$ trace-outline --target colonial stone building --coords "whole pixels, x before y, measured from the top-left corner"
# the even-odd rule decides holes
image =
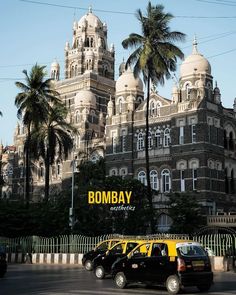
[[[148,142],[150,161],[150,175],[152,188],[157,191],[153,201],[156,207],[161,213],[166,211],[166,199],[165,195],[171,192],[188,192],[197,194],[201,203],[206,209],[206,214],[214,214],[223,211],[236,211],[236,99],[233,109],[227,109],[222,106],[220,90],[217,85],[213,86],[213,78],[210,64],[204,56],[198,52],[196,39],[194,40],[192,54],[185,59],[180,68],[180,79],[173,88],[171,99],[163,98],[154,88],[151,94],[149,109],[149,131]],[[146,102],[144,98],[143,85],[141,79],[135,79],[131,70],[124,71],[124,65],[120,66],[120,76],[116,83],[116,89],[115,100],[108,103],[108,115],[106,123],[106,155],[107,175],[119,175],[123,177],[131,177],[139,179],[142,183],[146,184],[145,153],[145,145],[146,127],[145,123],[146,111]],[[170,222],[166,214],[160,214],[159,223],[162,228]]]
[[[196,39],[194,40],[192,53],[185,59],[180,68],[180,77],[174,86],[170,98],[164,98],[153,87],[150,99],[149,114],[149,136],[148,140],[150,160],[150,174],[152,187],[156,192],[153,202],[160,213],[166,212],[166,195],[170,192],[185,192],[196,193],[199,197],[199,201],[205,206],[207,215],[223,211],[236,211],[236,100],[231,110],[222,106],[220,90],[213,78],[211,67],[209,61],[198,51]],[[106,157],[107,175],[116,175],[139,179],[142,183],[146,183],[145,154],[144,150],[146,131],[145,127],[146,103],[143,84],[140,78],[135,79],[131,68],[126,70],[123,62],[119,69],[120,76],[117,81],[114,80],[114,66],[115,56],[114,45],[108,46],[107,41],[107,25],[90,11],[73,25],[73,37],[71,46],[67,41],[65,47],[65,78],[60,81],[60,66],[56,61],[52,63],[50,72],[55,88],[60,94],[69,111],[67,120],[77,128],[79,132],[78,136],[74,139],[74,149],[70,159],[62,163],[58,159],[51,170],[51,191],[61,190],[64,183],[71,178],[72,169],[71,164],[72,159],[87,159],[95,162],[99,157]],[[23,195],[24,189],[24,165],[23,148],[25,133],[23,126],[19,123],[16,129],[14,140],[15,148],[13,166],[14,171],[11,190],[13,196]],[[44,174],[43,162],[39,161],[32,164],[32,176],[31,187],[34,200],[38,200],[43,196]],[[160,214],[159,225],[163,228],[170,223],[167,214]]]
[[[65,55],[64,79],[60,80],[60,64],[55,60],[51,65],[50,75],[53,80],[55,89],[60,93],[60,97],[69,110],[67,120],[77,128],[78,134],[74,140],[74,148],[70,158],[62,163],[58,158],[50,171],[50,176],[51,192],[57,192],[61,190],[63,185],[68,183],[72,173],[72,159],[79,161],[85,159],[95,161],[100,157],[104,157],[105,143],[104,137],[107,106],[110,96],[114,96],[115,85],[114,76],[114,57],[115,53],[113,44],[109,47],[107,43],[107,25],[91,12],[93,11],[89,8],[89,12],[78,21],[75,21],[73,25],[73,36],[72,43],[66,42],[64,51]],[[25,180],[25,176],[23,172],[24,161],[23,147],[26,133],[20,122],[15,130],[14,143],[16,147],[15,161],[17,165],[14,170],[14,176],[12,190],[12,194],[15,196],[23,195],[23,188]],[[42,161],[32,163],[31,193],[34,201],[40,200],[43,196],[44,178],[45,169]]]

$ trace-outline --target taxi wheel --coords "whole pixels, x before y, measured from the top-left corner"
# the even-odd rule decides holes
[[[181,288],[181,285],[179,279],[176,275],[172,275],[167,278],[166,285],[167,290],[169,294],[178,294]]]
[[[103,279],[105,276],[105,272],[103,267],[102,266],[98,266],[97,268],[96,266],[95,273],[96,277],[99,279]]]
[[[115,279],[115,283],[117,287],[122,289],[126,287],[127,283],[126,277],[125,276],[123,272],[118,272],[116,275],[114,281]]]
[[[87,271],[91,271],[93,267],[92,265],[92,261],[91,260],[87,260],[84,265],[84,266]]]
[[[198,288],[200,292],[206,292],[210,289],[211,285],[212,284],[207,284],[205,285],[198,285],[197,288]]]

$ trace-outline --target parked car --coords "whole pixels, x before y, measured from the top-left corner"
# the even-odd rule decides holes
[[[93,250],[92,250],[84,254],[82,260],[82,264],[86,270],[91,271],[93,268],[93,260],[97,255],[106,253],[107,249],[108,250],[118,242],[121,241],[118,239],[111,239],[100,242]]]
[[[7,270],[7,262],[5,249],[4,247],[0,245],[0,278],[4,277],[5,274]]]
[[[209,257],[203,247],[197,242],[186,240],[164,240],[160,241],[151,241],[145,242],[133,249],[127,256],[122,258],[113,264],[111,273],[117,287],[124,288],[131,282],[142,282],[144,283],[165,286],[170,294],[177,294],[183,287],[192,286],[196,286],[201,291],[208,291],[212,285],[213,279],[213,274],[211,270],[211,266]]]
[[[116,244],[109,250],[104,254],[102,255],[98,255],[93,261],[93,263],[95,275],[98,279],[103,279],[106,275],[110,274],[112,265],[116,260],[121,258],[125,256],[132,251],[135,247],[141,243],[145,242],[144,241],[134,240],[126,240],[128,241],[123,241]]]

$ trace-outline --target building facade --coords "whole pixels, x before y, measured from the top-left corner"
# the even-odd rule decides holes
[[[236,211],[236,99],[232,108],[226,108],[222,106],[220,88],[214,82],[210,62],[198,51],[196,39],[194,40],[192,53],[185,59],[180,68],[180,77],[174,86],[170,98],[164,98],[153,87],[150,98],[149,113],[149,135],[148,139],[150,162],[150,175],[152,187],[156,192],[154,199],[154,204],[161,212],[166,210],[166,195],[171,192],[188,192],[198,194],[200,202],[205,206],[207,215],[223,211]],[[145,135],[146,102],[143,83],[141,79],[135,78],[131,69],[126,70],[123,62],[119,69],[120,76],[115,83],[114,74],[115,51],[113,43],[109,48],[107,42],[107,25],[90,11],[73,25],[73,37],[71,46],[67,41],[65,47],[65,56],[64,79],[60,79],[60,65],[55,60],[52,64],[50,73],[55,88],[60,94],[62,100],[69,110],[67,120],[78,129],[78,135],[74,140],[74,149],[69,160],[61,162],[57,159],[50,173],[51,192],[60,191],[72,175],[71,161],[85,159],[95,161],[100,157],[106,157],[107,175],[119,175],[123,177],[138,178],[144,185],[146,181],[145,156]],[[24,127],[19,123],[16,129],[14,137],[14,157],[10,160],[13,170],[11,190],[13,196],[23,196],[24,190],[24,157],[23,148],[25,137]],[[35,202],[43,197],[44,171],[43,162],[39,161],[32,164],[31,192]],[[163,220],[162,224],[169,222],[167,216],[159,215]]]
[[[150,96],[148,143],[150,162],[150,176],[152,188],[156,191],[153,201],[155,206],[161,213],[166,211],[166,195],[171,192],[187,192],[193,194],[197,194],[199,201],[205,208],[207,214],[214,214],[225,211],[235,212],[236,206],[236,99],[232,109],[227,109],[222,106],[220,90],[217,85],[213,86],[213,78],[210,64],[204,56],[198,52],[197,41],[194,40],[192,54],[185,59],[180,68],[180,79],[173,87],[171,99],[167,99],[159,95],[154,88]],[[142,81],[135,78],[131,70],[123,71],[121,66],[120,76],[116,83],[116,89],[115,100],[108,103],[108,115],[106,123],[106,162],[108,175],[119,175],[123,177],[131,177],[139,179],[142,183],[146,183],[145,141],[146,131],[146,103],[144,96]],[[160,214],[161,224],[171,222],[165,214]]]
[[[91,9],[79,21],[74,21],[72,43],[66,42],[64,52],[65,56],[64,79],[60,79],[60,65],[56,60],[51,64],[50,75],[53,80],[54,88],[59,92],[61,99],[68,109],[68,114],[67,121],[75,126],[78,131],[78,135],[74,139],[74,148],[68,160],[61,162],[58,158],[55,162],[50,171],[50,192],[53,193],[59,192],[63,187],[63,185],[67,185],[72,175],[72,160],[80,161],[83,159],[94,161],[104,156],[105,148],[105,142],[104,138],[105,130],[105,123],[107,111],[107,104],[111,96],[114,96],[115,87],[114,74],[114,61],[115,52],[113,43],[109,48],[107,41],[107,25],[94,15]],[[13,183],[12,184],[12,192],[13,196],[23,196],[22,188],[25,182],[25,174],[20,170],[24,165],[24,143],[26,135],[24,126],[19,122],[16,129],[14,137],[14,144],[16,148]],[[31,173],[31,189],[32,201],[37,201],[43,198],[44,192],[44,179],[45,169],[43,161],[32,162]]]

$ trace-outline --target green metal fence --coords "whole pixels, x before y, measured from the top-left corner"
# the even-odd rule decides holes
[[[27,237],[9,238],[0,237],[0,244],[6,247],[6,251],[9,253],[85,253],[94,248],[100,241],[111,238],[125,238],[152,239],[189,239],[188,235],[168,234],[155,234],[157,235],[141,236],[132,236],[110,235],[105,235],[97,237],[90,237],[79,235],[63,235],[56,237],[48,238],[36,236]],[[236,245],[236,236],[228,234],[210,234],[208,235],[203,235],[194,237],[193,240],[200,242],[205,247],[211,249],[213,253],[217,256],[224,256],[227,249],[231,247]]]
[[[223,256],[225,255],[227,250],[231,247],[235,247],[236,243],[236,236],[231,234],[209,234],[207,235],[203,235],[194,237],[193,239],[196,241],[197,241],[202,244],[205,248],[209,248],[214,254],[216,256]]]

